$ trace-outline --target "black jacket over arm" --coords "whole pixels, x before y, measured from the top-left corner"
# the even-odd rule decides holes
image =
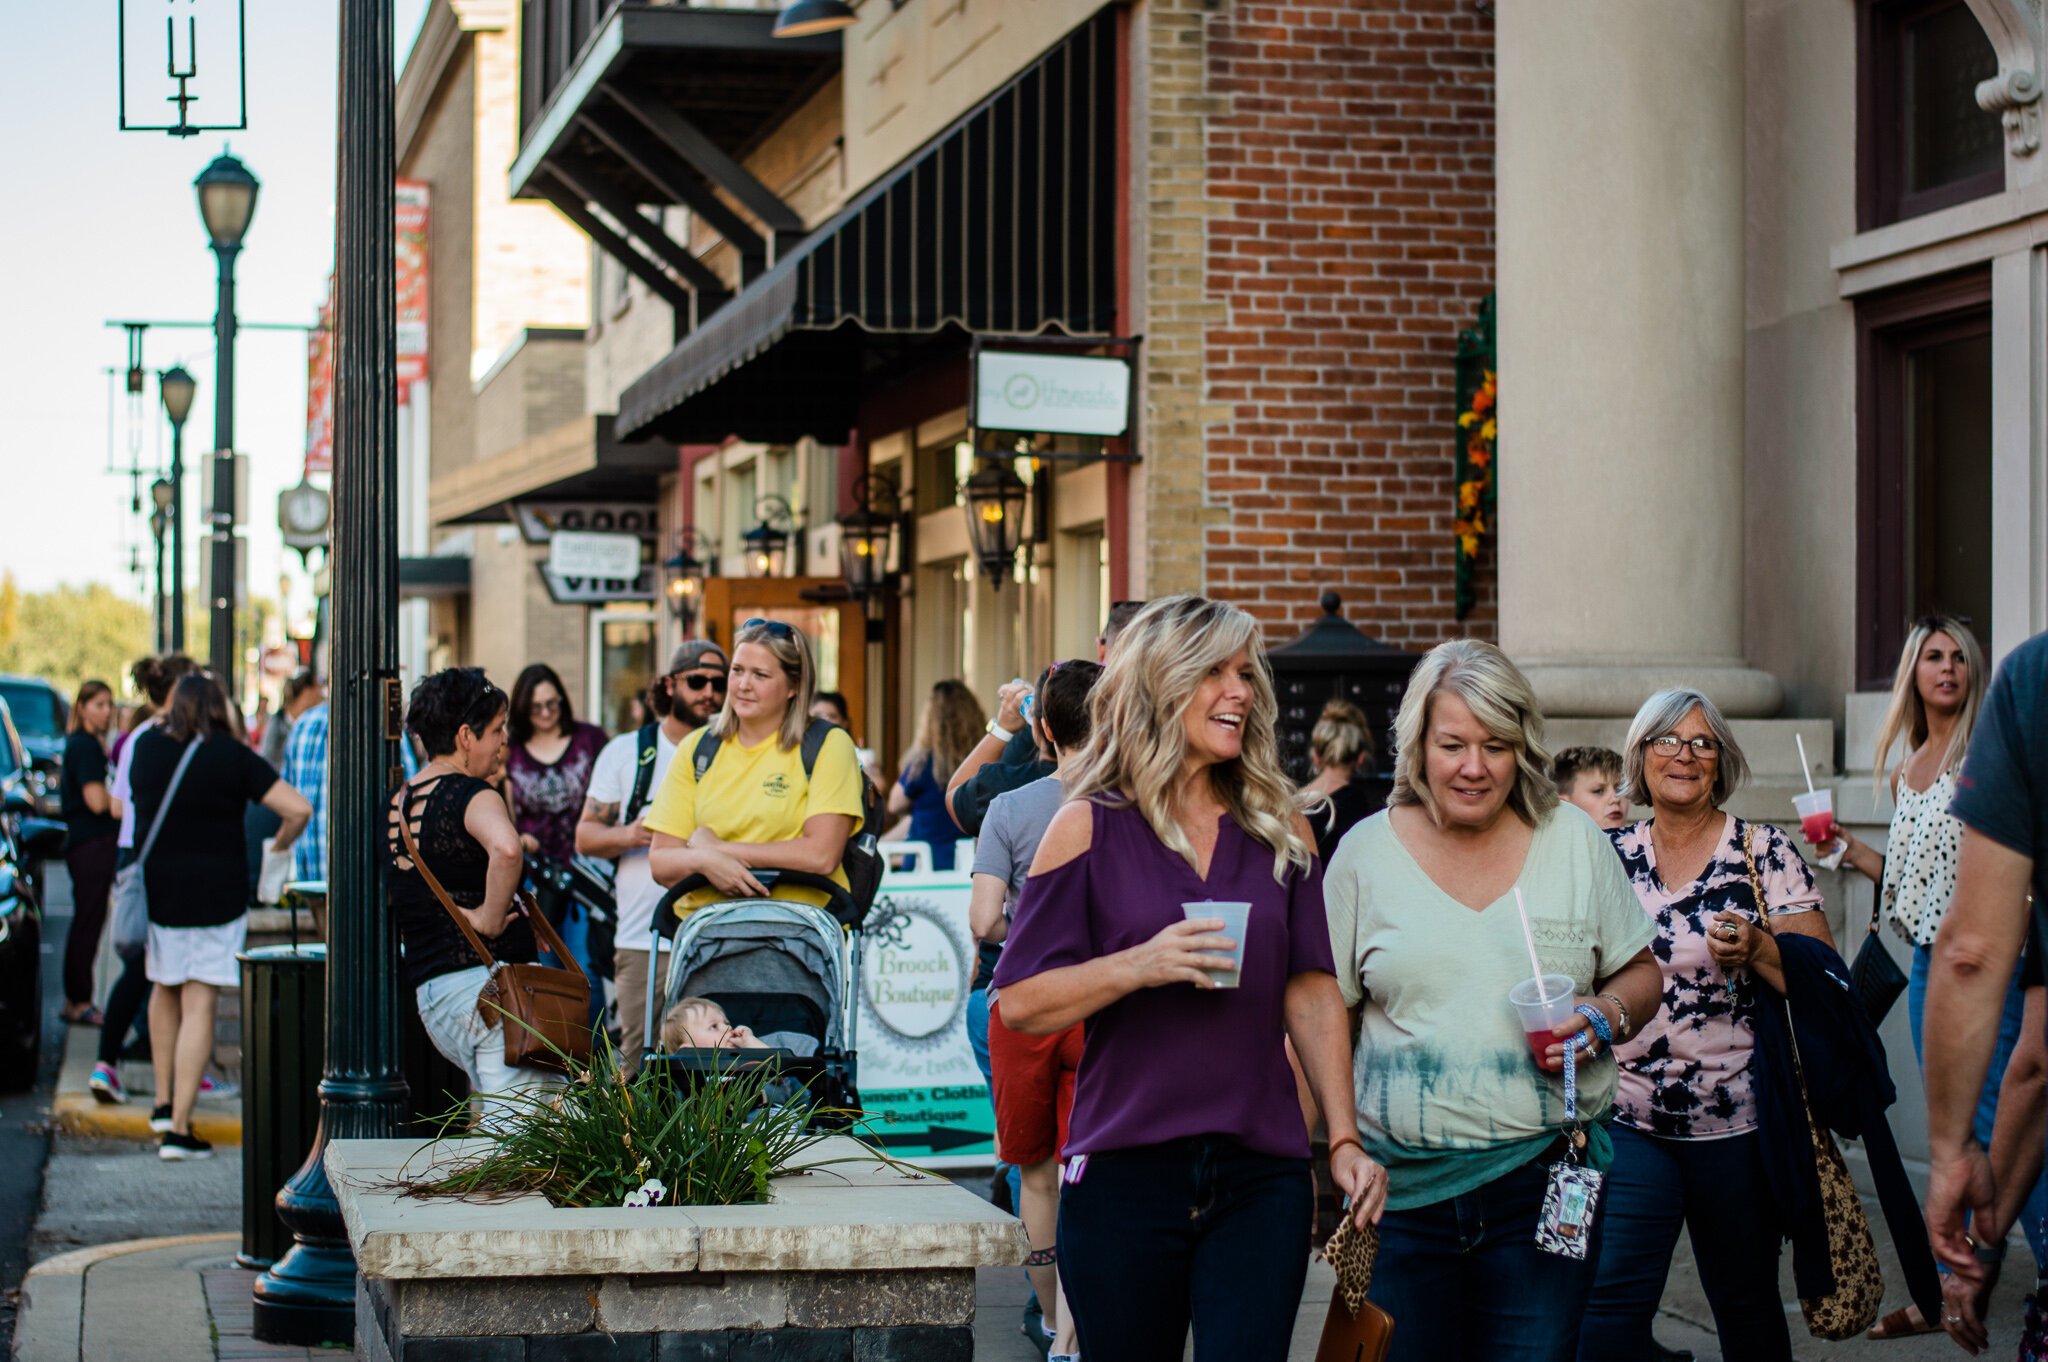
[[[1833,949],[1814,938],[1788,933],[1776,936],[1788,989],[1784,998],[1761,986],[1754,1016],[1756,1085],[1765,1172],[1793,1243],[1796,1286],[1802,1299],[1827,1295],[1834,1287],[1818,1178],[1805,1116],[1799,1107],[1800,1071],[1819,1124],[1840,1137],[1862,1140],[1880,1203],[1913,1301],[1929,1320],[1942,1318],[1941,1291],[1920,1208],[1884,1113],[1896,1099],[1883,1046],[1850,984],[1848,968]]]

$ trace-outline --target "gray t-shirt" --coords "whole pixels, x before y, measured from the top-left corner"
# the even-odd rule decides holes
[[[1006,882],[1005,916],[1013,915],[1017,898],[1046,829],[1067,797],[1057,776],[1048,776],[997,796],[990,805],[977,838],[972,873],[996,876]]]

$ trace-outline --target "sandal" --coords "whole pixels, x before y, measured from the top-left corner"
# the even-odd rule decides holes
[[[68,1006],[61,1010],[61,1019],[68,1025],[100,1028],[104,1023],[104,1014],[99,1007],[89,1004],[75,1012]]]
[[[1913,1319],[1917,1313],[1917,1306],[1907,1306],[1888,1313],[1867,1333],[1867,1337],[1874,1340],[1888,1340],[1925,1334],[1944,1332],[1941,1323],[1928,1321],[1923,1318],[1916,1324]]]

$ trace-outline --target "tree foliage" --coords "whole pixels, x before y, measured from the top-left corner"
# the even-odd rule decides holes
[[[122,693],[129,664],[151,650],[151,617],[148,608],[120,596],[101,582],[81,587],[61,586],[50,592],[22,592],[10,573],[0,576],[0,671],[44,677],[69,699],[84,679],[103,679]]]

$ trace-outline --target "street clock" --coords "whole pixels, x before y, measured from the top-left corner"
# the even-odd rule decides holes
[[[314,548],[326,547],[331,518],[331,499],[328,492],[302,480],[298,485],[284,490],[279,496],[279,523],[284,544],[298,551],[304,560]]]

